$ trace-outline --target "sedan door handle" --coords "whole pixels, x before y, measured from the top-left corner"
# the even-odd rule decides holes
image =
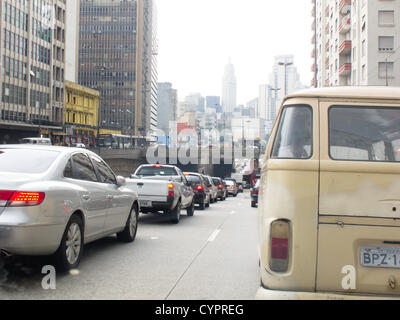
[[[107,195],[107,200],[113,200],[114,198],[115,197],[111,195]]]
[[[88,195],[84,195],[82,196],[83,200],[88,201],[90,200],[90,196]]]

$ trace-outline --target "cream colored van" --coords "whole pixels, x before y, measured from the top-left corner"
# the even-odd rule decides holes
[[[313,89],[289,96],[284,100],[272,132],[263,164],[259,198],[258,220],[261,284],[256,299],[309,299],[400,298],[400,88],[379,87],[337,87],[322,89]]]

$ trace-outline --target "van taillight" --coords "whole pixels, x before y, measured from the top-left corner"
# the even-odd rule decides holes
[[[45,193],[39,192],[32,192],[10,191],[6,191],[2,190],[4,191],[0,191],[0,207],[16,207],[31,206],[35,206],[40,205],[43,201],[45,197]]]
[[[270,254],[270,269],[275,272],[283,273],[288,271],[289,261],[289,250],[290,228],[290,222],[282,220],[278,220],[271,224],[271,231]]]

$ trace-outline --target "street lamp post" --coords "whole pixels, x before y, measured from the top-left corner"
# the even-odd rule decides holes
[[[284,66],[285,70],[285,95],[286,97],[288,93],[287,86],[288,88],[287,81],[288,83],[287,78],[287,67],[294,64],[292,63],[294,62],[279,62],[278,65],[283,66]]]
[[[272,115],[271,114],[271,119],[273,122],[276,115],[276,106],[278,97],[277,95],[279,90],[280,92],[281,88],[270,88],[270,90],[275,92],[274,107],[274,111]]]

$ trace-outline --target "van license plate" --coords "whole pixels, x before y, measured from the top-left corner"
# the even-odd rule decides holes
[[[147,208],[152,207],[152,202],[150,201],[141,200],[143,201],[139,201],[140,207],[144,207]]]
[[[388,268],[400,268],[400,247],[381,247],[369,246],[361,247],[361,265],[365,267]]]

